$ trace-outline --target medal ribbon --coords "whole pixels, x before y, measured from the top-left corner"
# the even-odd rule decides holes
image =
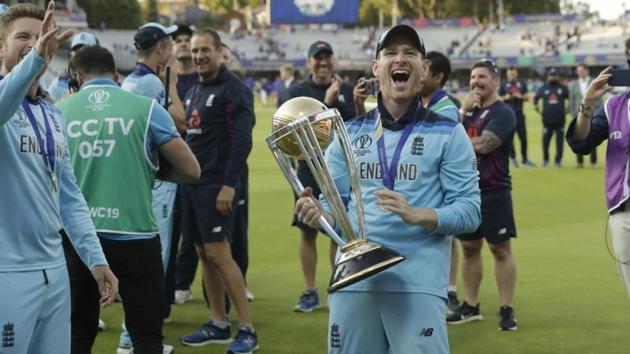
[[[46,131],[46,141],[43,140],[35,117],[27,100],[25,98],[22,102],[22,106],[32,126],[41,149],[44,160],[50,174],[54,177],[56,161],[55,143],[51,127],[48,121],[48,118],[43,107],[43,105],[39,104],[42,114]]]
[[[376,109],[378,129],[382,131],[377,132],[377,148],[380,166],[382,174],[383,183],[385,187],[391,190],[394,190],[396,176],[402,150],[412,131],[417,119],[418,112],[417,111],[412,119],[408,121],[397,144],[392,157],[391,165],[388,166],[387,156],[384,139],[384,133],[382,129],[382,124],[380,116],[380,112]]]

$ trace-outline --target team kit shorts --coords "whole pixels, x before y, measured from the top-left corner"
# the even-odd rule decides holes
[[[216,200],[219,192],[222,186],[218,185],[207,185],[200,184],[196,185],[183,185],[181,198],[182,216],[182,233],[193,240],[196,244],[207,243],[222,242],[226,237],[231,241],[235,225],[238,203],[239,190],[235,190],[235,195],[233,199],[232,212],[226,216],[220,214],[216,207]]]
[[[510,189],[481,191],[481,209],[482,219],[481,224],[477,230],[471,233],[456,235],[456,238],[465,241],[471,241],[476,239],[485,238],[489,244],[498,244],[507,241],[516,236],[516,230]]]

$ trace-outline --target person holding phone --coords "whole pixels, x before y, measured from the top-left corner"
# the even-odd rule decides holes
[[[607,100],[604,105],[595,110],[596,102],[610,89],[612,84],[618,85],[624,82],[613,74],[612,68],[608,67],[599,74],[589,85],[578,109],[578,113],[568,126],[566,139],[570,147],[575,153],[585,155],[589,154],[599,145],[608,139],[605,169],[605,178],[606,200],[609,217],[608,222],[612,237],[614,253],[622,279],[627,291],[630,297],[630,206],[628,202],[630,195],[628,170],[630,166],[628,155],[630,148],[630,128],[628,106],[630,95],[628,91],[619,94]],[[625,42],[625,57],[630,58],[630,37]],[[630,80],[625,82],[625,86],[630,86]]]
[[[577,116],[580,104],[588,86],[594,79],[589,74],[589,68],[583,63],[579,63],[576,68],[577,79],[571,81],[568,86],[569,92],[569,106],[572,118],[573,117]],[[593,168],[597,163],[597,154],[595,148],[590,155],[590,161]],[[583,168],[583,157],[581,154],[577,154],[577,168]],[[602,105],[602,101],[600,98],[595,104],[595,109]]]
[[[318,40],[310,45],[308,52],[307,64],[311,72],[306,80],[289,88],[287,100],[295,97],[306,96],[322,101],[327,107],[337,109],[345,121],[356,116],[354,107],[353,86],[344,82],[339,75],[334,74],[335,60],[332,45],[322,40]],[[317,250],[316,243],[317,230],[299,221],[294,214],[292,225],[299,228],[301,237],[299,252],[306,288],[294,310],[298,312],[311,312],[321,306],[315,283],[316,279]],[[316,197],[320,195],[320,190],[305,161],[298,161],[297,175],[304,187],[311,187]],[[334,264],[334,258],[336,250],[336,244],[331,240],[329,257],[331,264]]]

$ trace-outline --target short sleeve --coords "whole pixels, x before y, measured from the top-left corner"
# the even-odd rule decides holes
[[[174,123],[169,114],[163,107],[155,103],[154,102],[149,124],[149,135],[148,139],[151,143],[151,145],[159,147],[173,138],[178,137],[179,135]]]
[[[503,141],[507,140],[512,132],[515,130],[516,124],[516,119],[513,112],[508,108],[502,108],[495,111],[493,116],[491,120],[487,124],[482,131],[489,131],[495,134]]]

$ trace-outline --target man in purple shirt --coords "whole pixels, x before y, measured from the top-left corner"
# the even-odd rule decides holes
[[[630,206],[628,202],[630,194],[628,170],[630,166],[630,160],[628,156],[630,149],[630,126],[628,110],[628,101],[630,97],[630,90],[608,99],[603,106],[595,110],[596,103],[610,88],[607,83],[611,76],[611,66],[604,70],[589,85],[578,109],[578,114],[569,125],[566,138],[572,150],[577,154],[586,155],[590,153],[605,140],[608,139],[606,158],[606,171],[605,178],[606,198],[609,217],[609,228],[611,232],[615,256],[626,289],[630,297]],[[630,37],[625,41],[625,53],[630,65]]]

